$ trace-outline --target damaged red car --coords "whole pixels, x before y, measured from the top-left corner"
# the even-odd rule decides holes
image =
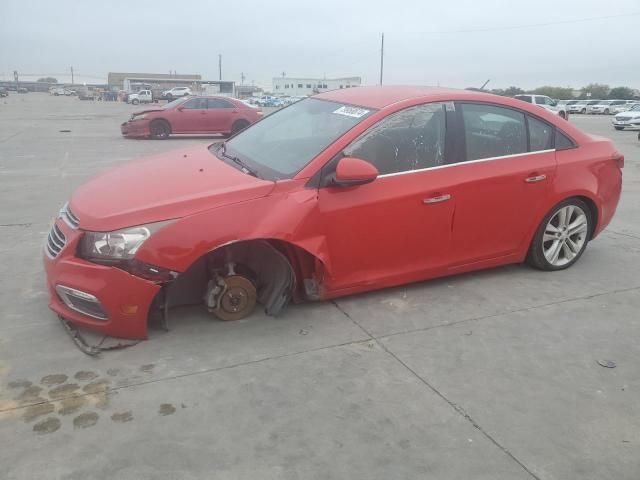
[[[166,139],[175,134],[214,134],[231,135],[239,132],[262,118],[263,113],[261,109],[237,99],[217,96],[198,96],[196,97],[184,97],[173,101],[162,106],[151,107],[145,110],[133,113],[129,120],[121,124],[121,132],[123,136],[130,138],[143,138]]]
[[[621,192],[621,170],[625,159],[607,139],[590,136],[556,115],[520,101],[476,92],[420,87],[364,87],[328,92],[300,101],[271,115],[223,143],[183,149],[135,161],[102,174],[78,189],[60,212],[45,243],[45,262],[51,309],[68,321],[112,336],[137,339],[146,337],[148,318],[153,314],[169,315],[171,306],[200,303],[222,321],[248,317],[259,303],[268,315],[277,315],[291,301],[322,300],[447,275],[525,261],[541,270],[560,270],[573,265],[613,217]]]

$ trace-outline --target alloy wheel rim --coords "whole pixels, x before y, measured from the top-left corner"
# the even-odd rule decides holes
[[[551,218],[547,224],[543,236],[542,245],[545,258],[552,266],[564,266],[574,260],[576,256],[580,253],[586,242],[588,230],[588,219],[586,213],[579,207],[575,205],[568,205],[558,210]]]

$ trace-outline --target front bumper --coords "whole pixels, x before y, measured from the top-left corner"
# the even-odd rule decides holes
[[[636,118],[638,119],[624,120],[620,120],[614,119],[611,124],[615,127],[630,128],[640,128],[640,118]]]
[[[131,138],[140,138],[149,137],[151,133],[150,134],[149,121],[128,121],[121,124],[121,132],[123,136]]]
[[[161,286],[130,274],[118,268],[95,264],[75,257],[75,251],[82,232],[70,228],[58,218],[56,225],[66,238],[65,245],[55,259],[44,253],[44,265],[46,273],[49,296],[49,307],[55,312],[77,326],[88,328],[110,336],[131,339],[144,339],[147,335],[147,322],[150,307]],[[89,305],[83,306],[82,302],[78,302],[79,309],[70,308],[63,300],[60,292],[69,289],[88,294],[87,298],[94,297],[99,303],[100,310],[89,309]],[[101,311],[105,314],[95,314]]]

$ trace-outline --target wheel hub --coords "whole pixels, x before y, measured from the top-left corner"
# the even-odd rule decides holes
[[[238,275],[235,275],[224,278],[224,282],[226,287],[219,300],[219,304],[217,308],[213,310],[214,314],[220,319],[225,321],[236,320],[244,318],[251,314],[255,307],[257,300],[257,294],[256,289],[252,282],[245,277]]]

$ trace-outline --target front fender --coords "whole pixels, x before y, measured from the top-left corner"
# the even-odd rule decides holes
[[[324,232],[317,212],[317,189],[302,189],[298,190],[281,191],[268,196],[216,208],[180,219],[159,231],[143,244],[136,257],[143,262],[180,272],[186,271],[193,263],[204,255],[227,244],[248,240],[263,239],[281,240],[301,248],[322,262],[328,274],[332,271]]]

